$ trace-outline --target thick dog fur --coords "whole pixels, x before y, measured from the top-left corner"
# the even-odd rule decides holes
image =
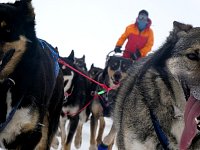
[[[163,149],[163,146],[157,136],[152,121],[151,113],[153,113],[155,118],[157,118],[157,122],[169,142],[167,149],[174,150],[179,149],[184,150],[190,147],[191,141],[193,137],[189,140],[184,140],[185,136],[183,131],[187,131],[187,128],[193,126],[194,135],[195,137],[196,130],[195,119],[188,116],[187,111],[190,111],[191,108],[184,112],[184,108],[186,107],[186,101],[190,102],[191,97],[196,97],[192,99],[200,99],[199,93],[200,85],[200,27],[195,28],[190,25],[174,22],[174,27],[166,41],[155,53],[140,61],[134,64],[132,68],[130,69],[128,77],[119,88],[116,101],[113,115],[114,117],[114,123],[117,130],[117,145],[119,150],[154,150]],[[196,146],[194,142],[190,149],[200,149],[200,146]],[[198,108],[195,112],[198,117],[200,108],[197,101]],[[187,119],[191,120],[190,124],[187,123]],[[189,136],[190,132],[187,133]]]
[[[59,117],[61,112],[63,100],[63,78],[61,70],[56,70],[56,63],[52,56],[52,52],[46,46],[42,47],[35,33],[35,17],[33,8],[31,4],[31,0],[16,1],[15,3],[0,3],[0,50],[3,55],[3,59],[0,68],[0,111],[1,109],[0,118],[0,148],[12,149],[31,150],[35,149],[42,150],[50,150],[51,142],[58,127],[59,121]]]
[[[108,92],[105,92],[103,95],[97,96],[96,95],[94,101],[92,101],[91,110],[92,114],[91,119],[91,125],[90,136],[91,134],[90,141],[90,150],[96,150],[97,148],[97,144],[101,144],[105,125],[104,117],[109,117],[111,116],[111,112],[114,105],[114,101],[116,93],[116,89],[121,82],[126,78],[127,74],[126,72],[131,65],[132,61],[128,59],[122,57],[116,56],[109,56],[105,68],[101,71],[96,74],[95,80],[106,85],[107,87],[114,88]],[[93,87],[92,85],[92,91],[93,89],[96,93],[104,89],[98,85],[98,87],[95,83]],[[99,129],[97,139],[96,138],[96,132],[98,123],[98,119],[100,122]],[[112,137],[107,144],[111,145],[115,136],[113,135]]]

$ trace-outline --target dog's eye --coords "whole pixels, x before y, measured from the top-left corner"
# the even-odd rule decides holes
[[[200,59],[197,53],[190,53],[186,55],[188,59],[192,60],[199,61]]]
[[[128,66],[127,65],[123,65],[122,67],[122,71],[125,72],[128,70]]]

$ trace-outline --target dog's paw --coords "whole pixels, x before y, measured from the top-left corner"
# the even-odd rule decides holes
[[[82,141],[80,138],[75,138],[74,143],[75,147],[78,149],[81,147]]]
[[[59,143],[59,141],[57,137],[54,137],[53,141],[52,142],[51,147],[55,148],[53,149],[58,149]]]
[[[102,138],[101,137],[97,137],[96,142],[97,140],[97,145],[101,144],[102,142]]]
[[[95,145],[90,145],[89,150],[97,150],[97,146]]]

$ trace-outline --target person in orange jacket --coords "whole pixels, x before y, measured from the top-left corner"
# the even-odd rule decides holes
[[[121,52],[121,48],[124,43],[126,39],[128,40],[126,44],[125,49],[123,53],[123,57],[128,58],[132,58],[130,59],[136,60],[142,57],[145,57],[152,47],[154,42],[154,38],[153,31],[150,27],[152,22],[150,18],[148,18],[148,12],[145,10],[141,10],[139,13],[135,23],[128,26],[127,26],[125,31],[118,40],[115,47],[114,51],[117,53],[118,51],[119,53]]]

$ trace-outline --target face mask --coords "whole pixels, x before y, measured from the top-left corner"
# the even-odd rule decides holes
[[[147,24],[147,22],[146,21],[138,20],[137,22],[139,30],[142,31],[146,28]]]
[[[140,14],[139,16],[138,14],[138,19],[140,20],[147,21],[148,20],[148,16],[144,14]]]

